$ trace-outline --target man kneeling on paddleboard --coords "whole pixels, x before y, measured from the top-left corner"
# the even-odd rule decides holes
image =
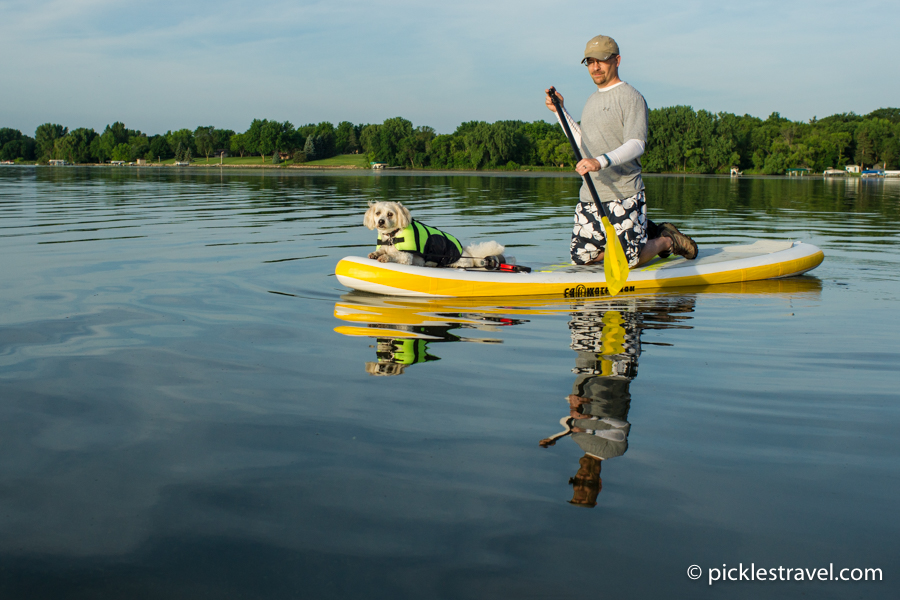
[[[648,129],[648,109],[646,101],[636,89],[618,78],[618,68],[621,62],[618,45],[612,38],[600,35],[591,39],[587,44],[583,61],[598,89],[588,100],[583,111],[581,126],[573,119],[563,105],[563,96],[554,91],[564,114],[559,115],[550,97],[552,88],[547,90],[546,105],[560,119],[565,118],[584,157],[576,164],[576,171],[583,176],[589,172],[600,199],[608,208],[609,218],[621,242],[629,267],[641,266],[657,256],[667,257],[671,252],[691,260],[697,257],[697,244],[670,223],[655,224],[647,218],[645,192],[641,174],[640,157],[646,148]],[[580,190],[580,201],[576,208],[570,252],[573,264],[584,265],[603,262],[605,239],[600,213],[585,182]]]

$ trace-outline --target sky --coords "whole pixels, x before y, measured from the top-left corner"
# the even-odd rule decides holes
[[[411,0],[246,1],[218,0],[124,2],[120,0],[0,0],[0,127],[11,127],[31,136],[38,125],[48,122],[100,131],[115,120],[149,134],[207,125],[244,132],[254,118],[303,123],[333,122],[378,123],[397,115],[447,134],[468,120],[552,120],[543,102],[545,88],[555,85],[576,117],[594,88],[581,60],[587,40],[600,33],[617,39],[622,57],[620,76],[643,94],[651,108],[681,105],[713,111],[766,117],[774,111],[797,122],[844,112],[865,114],[877,108],[900,106],[900,34],[900,3],[893,1],[664,1],[594,2],[514,0],[447,1]]]

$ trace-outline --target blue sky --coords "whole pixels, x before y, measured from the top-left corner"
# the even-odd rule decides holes
[[[254,117],[289,121],[296,125],[319,121],[377,123],[397,115],[447,134],[467,120],[548,119],[542,89],[555,84],[576,116],[594,87],[580,62],[587,39],[601,32],[617,39],[623,58],[620,75],[644,94],[651,108],[676,105],[765,117],[775,110],[794,121],[852,111],[863,114],[880,107],[899,106],[900,2],[772,2],[640,1],[609,3],[465,0],[451,2],[358,0],[239,2],[231,0],[132,3],[119,0],[54,0],[35,2],[0,0],[0,55],[4,56],[0,94],[0,124],[30,135],[44,121],[99,130],[115,120],[150,134],[207,124],[244,132]]]

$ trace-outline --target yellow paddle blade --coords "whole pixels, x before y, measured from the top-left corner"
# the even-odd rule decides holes
[[[604,272],[606,280],[606,285],[611,296],[614,296],[620,292],[628,278],[629,272],[628,262],[623,248],[614,228],[606,216],[602,216],[601,221],[604,228],[606,240],[606,245],[604,253]]]

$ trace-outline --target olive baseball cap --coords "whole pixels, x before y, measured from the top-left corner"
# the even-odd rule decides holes
[[[612,57],[619,54],[619,48],[615,40],[610,37],[602,35],[598,35],[588,41],[585,50],[584,58],[594,58],[598,60],[607,60]]]

